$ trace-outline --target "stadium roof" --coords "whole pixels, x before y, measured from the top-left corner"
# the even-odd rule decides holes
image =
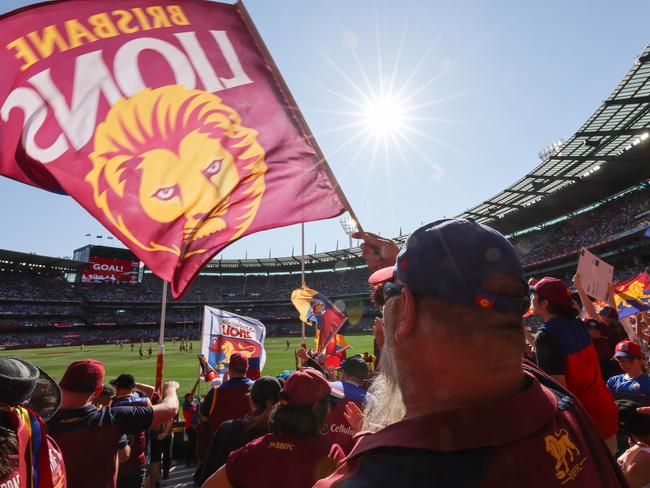
[[[59,274],[71,272],[78,272],[89,265],[89,263],[62,258],[42,256],[34,254],[24,253],[6,250],[0,250],[0,271],[23,272],[49,274]]]
[[[460,214],[459,218],[472,218],[479,222],[488,224],[505,234],[509,234],[539,225],[590,205],[650,179],[650,59],[650,44],[616,88],[579,130],[565,142],[559,141],[540,153],[542,163],[521,179],[488,200]]]
[[[287,257],[252,259],[225,259],[213,260],[206,264],[201,273],[288,273],[301,272],[301,260],[300,256]],[[360,267],[365,266],[365,262],[361,257],[361,249],[357,247],[348,249],[323,252],[305,256],[305,267],[307,271],[320,270],[327,270]]]

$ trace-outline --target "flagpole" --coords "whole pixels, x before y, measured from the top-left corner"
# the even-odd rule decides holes
[[[301,131],[303,136],[306,140],[314,149],[318,158],[318,164],[322,166],[341,201],[344,207],[355,221],[360,232],[364,232],[359,220],[346,197],[339,183],[331,169],[324,155],[299,108],[269,51],[262,39],[245,6],[241,0],[238,0],[235,5],[239,12],[245,25],[246,25],[258,48],[271,69],[271,74],[275,80],[279,89],[285,100],[286,107],[289,113],[294,119]]]
[[[302,288],[306,287],[305,272],[305,231],[304,229],[305,225],[303,221],[301,224],[301,278]],[[302,344],[306,349],[306,341],[305,322],[301,320],[301,330]]]
[[[156,370],[156,375],[155,388],[158,393],[162,395],[162,386],[164,363],[164,345],[165,323],[166,312],[167,292],[167,281],[163,280],[163,286],[161,308],[161,313],[159,337]]]

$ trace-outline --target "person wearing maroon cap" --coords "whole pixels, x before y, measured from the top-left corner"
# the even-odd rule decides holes
[[[377,303],[383,306],[383,348],[379,369],[368,390],[375,400],[366,406],[363,430],[356,437],[356,445],[331,476],[319,481],[314,488],[341,488],[407,486],[411,488],[438,486],[497,488],[530,486],[599,487],[626,486],[625,480],[583,408],[569,392],[530,363],[521,364],[524,347],[522,316],[529,307],[528,288],[517,252],[505,238],[495,230],[471,220],[446,219],[422,226],[411,234],[394,262],[385,260],[397,254],[397,245],[364,232],[352,236],[364,239],[362,254],[375,272],[370,280]]]
[[[588,329],[582,321],[578,319],[579,312],[575,307],[571,293],[567,285],[560,279],[545,276],[532,288],[533,294],[532,301],[534,314],[543,318],[544,322],[539,328],[535,343],[538,365],[548,374],[564,386],[578,398],[593,420],[600,434],[612,452],[616,451],[616,434],[618,430],[618,414],[614,399],[602,377],[598,355]]]
[[[49,431],[61,448],[66,466],[68,488],[114,488],[116,484],[116,457],[121,440],[125,434],[135,434],[169,420],[177,413],[179,404],[176,394],[179,384],[173,381],[167,382],[163,387],[163,399],[159,404],[153,407],[124,406],[99,409],[92,404],[94,397],[101,393],[104,380],[104,365],[99,361],[88,359],[71,363],[59,383],[62,394],[61,408],[47,423]]]
[[[224,421],[243,417],[252,412],[248,394],[253,381],[245,376],[248,369],[248,359],[240,353],[233,353],[229,359],[228,373],[229,379],[220,385],[209,390],[199,408],[201,423],[199,428],[197,452],[202,458],[208,447],[211,438]]]
[[[337,463],[345,456],[340,446],[332,442],[319,434],[329,410],[329,397],[332,391],[330,385],[320,372],[310,368],[306,368],[292,374],[280,392],[280,400],[271,413],[269,421],[270,433],[252,441],[229,455],[226,464],[203,483],[203,488],[221,488],[244,487],[248,488],[277,487],[311,488],[317,480],[333,472]]]
[[[608,387],[617,400],[625,398],[633,400],[644,405],[650,404],[650,377],[647,373],[641,348],[638,344],[628,340],[624,340],[617,344],[615,350],[614,358],[619,364],[621,368],[625,373],[611,377],[607,382]]]

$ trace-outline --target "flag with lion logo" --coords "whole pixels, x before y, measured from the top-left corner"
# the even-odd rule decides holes
[[[201,354],[207,359],[207,363],[222,377],[227,372],[231,354],[238,352],[248,359],[249,366],[246,376],[254,380],[259,378],[266,360],[266,355],[264,347],[264,341],[266,333],[265,326],[257,320],[247,317],[241,316],[216,308],[205,306],[201,338]]]
[[[174,298],[182,295],[202,266],[223,248],[243,236],[266,229],[333,217],[342,213],[344,207],[335,182],[322,155],[243,6],[199,0],[113,0],[109,2],[66,0],[25,7],[0,18],[2,76],[0,80],[0,174],[46,190],[70,195],[131,249],[154,273],[171,284]]]

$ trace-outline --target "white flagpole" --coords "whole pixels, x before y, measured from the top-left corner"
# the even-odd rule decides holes
[[[164,349],[165,323],[166,313],[167,291],[168,286],[167,281],[163,280],[163,286],[161,308],[160,330],[159,334],[158,351],[156,369],[156,382],[155,387],[159,394],[162,394],[162,384],[164,364]]]

